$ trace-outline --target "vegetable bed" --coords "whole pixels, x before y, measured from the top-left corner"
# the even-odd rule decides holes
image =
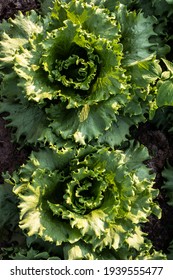
[[[172,28],[173,0],[145,1],[135,0],[127,1],[95,0],[15,1],[0,1],[0,145],[0,259],[140,259],[173,259],[173,95]]]

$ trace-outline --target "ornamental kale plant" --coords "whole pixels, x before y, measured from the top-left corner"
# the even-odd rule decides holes
[[[19,207],[20,211],[20,226],[29,236],[36,235],[46,241],[56,243],[57,246],[62,245],[67,259],[80,259],[102,259],[107,258],[120,259],[122,253],[124,258],[140,258],[141,253],[144,258],[165,257],[157,252],[151,251],[151,244],[145,237],[140,228],[140,224],[146,222],[148,216],[152,213],[158,216],[161,214],[159,207],[152,201],[158,195],[158,191],[152,188],[153,182],[153,176],[148,168],[142,162],[148,158],[148,153],[145,147],[131,145],[124,154],[121,150],[110,150],[106,147],[87,146],[87,148],[73,149],[42,149],[38,152],[33,152],[30,157],[27,163],[20,168],[18,172],[14,174],[10,180],[14,185],[14,192],[20,199]]]
[[[96,140],[100,143],[106,143],[113,147],[121,144],[126,138],[130,126],[146,120],[146,115],[152,117],[157,107],[155,102],[156,90],[155,83],[161,74],[161,69],[155,55],[154,49],[157,49],[157,43],[149,41],[150,37],[157,37],[153,30],[156,18],[152,17],[147,18],[140,12],[128,11],[126,6],[115,1],[61,1],[55,0],[52,8],[44,17],[37,14],[33,11],[25,16],[20,13],[14,18],[1,24],[0,60],[1,74],[1,90],[2,102],[0,108],[0,112],[9,112],[7,119],[10,126],[14,127],[16,140],[25,136],[28,143],[36,143],[38,140],[62,146],[67,139],[83,145]],[[22,115],[22,119],[18,116]]]

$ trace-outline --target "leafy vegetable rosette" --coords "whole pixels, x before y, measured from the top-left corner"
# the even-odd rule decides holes
[[[139,13],[128,11],[126,6],[116,1],[65,1],[55,0],[50,11],[47,7],[44,17],[33,11],[24,16],[21,12],[13,19],[3,22],[0,27],[1,32],[0,49],[1,97],[0,112],[9,112],[7,117],[10,126],[14,127],[15,136],[18,141],[23,135],[28,143],[34,143],[42,141],[63,146],[62,141],[71,140],[84,145],[95,139],[100,143],[107,143],[112,147],[121,143],[129,132],[129,126],[145,120],[146,115],[152,117],[157,107],[155,99],[157,92],[155,83],[160,75],[161,70],[155,56],[154,50],[159,47],[154,39],[156,35],[153,30],[153,25],[157,22],[154,17],[145,17],[140,11]]]
[[[114,259],[165,258],[162,254],[153,250],[150,242],[140,228],[141,224],[146,222],[148,216],[152,213],[160,217],[161,214],[160,209],[152,200],[158,195],[158,191],[152,188],[153,182],[153,176],[148,168],[142,162],[148,159],[148,153],[145,147],[131,145],[125,153],[120,150],[113,151],[106,147],[94,147],[89,145],[85,148],[75,149],[68,148],[64,149],[40,149],[40,151],[32,153],[27,163],[14,173],[10,181],[14,186],[13,192],[19,197],[20,221],[20,227],[29,236],[34,236],[41,237],[42,239],[63,247],[65,259]]]

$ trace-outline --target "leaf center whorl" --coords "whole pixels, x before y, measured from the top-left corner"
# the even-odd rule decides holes
[[[99,59],[98,55],[93,53],[89,53],[84,49],[80,47],[76,47],[76,49],[73,53],[73,46],[71,52],[71,53],[66,56],[65,58],[63,57],[57,58],[52,68],[51,75],[53,82],[60,82],[66,87],[71,87],[75,89],[79,89],[84,91],[89,90],[90,86],[97,76]]]

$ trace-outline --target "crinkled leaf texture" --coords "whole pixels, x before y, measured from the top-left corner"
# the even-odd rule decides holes
[[[158,191],[152,188],[154,176],[150,172],[150,171],[142,162],[148,158],[148,153],[145,147],[131,145],[125,153],[120,150],[115,151],[105,147],[88,146],[85,148],[71,148],[57,149],[57,147],[52,147],[52,149],[43,149],[38,152],[33,152],[30,157],[27,163],[20,168],[18,172],[15,172],[10,180],[14,185],[13,191],[20,199],[20,226],[29,236],[36,235],[47,241],[53,242],[58,246],[66,243],[78,246],[82,257],[83,252],[87,252],[89,258],[95,256],[100,257],[102,250],[107,256],[113,254],[115,259],[117,250],[121,249],[121,254],[125,254],[130,250],[140,251],[141,246],[146,242],[145,236],[140,229],[140,223],[145,223],[148,216],[152,213],[160,217],[161,212],[159,208],[152,200],[157,196]],[[66,255],[74,253],[67,253],[67,248],[64,247]]]
[[[165,59],[162,59],[166,67],[166,71],[163,71],[160,79],[157,84],[158,90],[157,100],[157,104],[159,107],[168,106],[173,106],[173,94],[172,96],[173,88],[173,63]]]
[[[163,260],[167,259],[166,255],[165,255],[160,251],[158,251],[154,250],[151,241],[145,239],[145,243],[144,241],[140,246],[139,250],[134,250],[134,248],[129,248],[126,244],[120,248],[119,247],[116,251],[110,250],[107,248],[104,249],[100,252],[93,252],[92,250],[92,246],[85,243],[81,241],[77,242],[74,244],[69,244],[69,243],[64,246],[64,258],[70,260],[124,260]],[[139,229],[138,228],[138,233],[140,233],[141,234]]]
[[[34,143],[39,139],[53,143],[60,141],[56,139],[71,140],[83,145],[94,139],[98,139],[100,143],[107,142],[112,146],[118,145],[124,140],[129,131],[130,126],[145,120],[145,113],[152,115],[156,108],[155,99],[157,92],[154,86],[156,81],[160,76],[160,69],[154,54],[150,52],[151,46],[154,50],[155,44],[150,42],[149,37],[154,36],[153,27],[155,20],[151,17],[145,18],[142,13],[129,12],[125,5],[112,1],[61,1],[55,0],[51,10],[44,16],[37,15],[34,11],[24,16],[20,12],[15,18],[1,24],[0,58],[1,78],[1,88],[2,104],[0,104],[0,112],[9,112],[8,120],[10,126],[15,127],[16,136],[19,140],[21,136],[25,136],[27,142]],[[18,117],[22,111],[23,119]],[[23,105],[25,105],[26,113],[24,111]]]

